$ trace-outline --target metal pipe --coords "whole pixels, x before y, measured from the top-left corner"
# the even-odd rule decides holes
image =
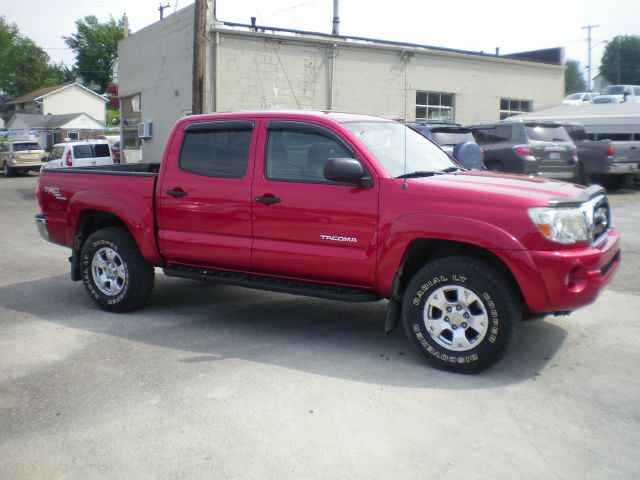
[[[335,35],[339,35],[339,26],[340,22],[339,15],[339,0],[334,0],[333,5],[333,25],[332,34]]]

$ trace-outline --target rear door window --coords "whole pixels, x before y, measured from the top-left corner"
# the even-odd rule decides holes
[[[250,145],[253,130],[249,128],[218,128],[204,129],[185,132],[179,163],[181,169],[188,172],[204,176],[228,178],[244,178],[247,173]]]
[[[90,144],[82,144],[80,145],[74,145],[73,148],[74,158],[78,159],[93,158],[93,151]]]
[[[96,157],[109,157],[110,155],[110,149],[108,145],[109,144],[93,144],[92,146],[93,148],[95,158]]]

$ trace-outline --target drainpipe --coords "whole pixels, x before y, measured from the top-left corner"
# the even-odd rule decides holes
[[[337,44],[333,44],[331,51],[331,69],[329,91],[329,111],[333,110],[334,106],[334,88],[335,66],[338,48]]]

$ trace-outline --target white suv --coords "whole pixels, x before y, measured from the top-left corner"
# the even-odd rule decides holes
[[[109,143],[103,140],[91,140],[87,141],[80,141],[55,144],[53,148],[42,168],[81,167],[103,165],[109,165],[114,163],[113,157]]]

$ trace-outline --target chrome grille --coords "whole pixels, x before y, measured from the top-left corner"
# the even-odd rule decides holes
[[[606,236],[611,224],[611,214],[609,204],[606,197],[602,196],[594,206],[593,231],[593,237],[592,244],[597,244]]]

